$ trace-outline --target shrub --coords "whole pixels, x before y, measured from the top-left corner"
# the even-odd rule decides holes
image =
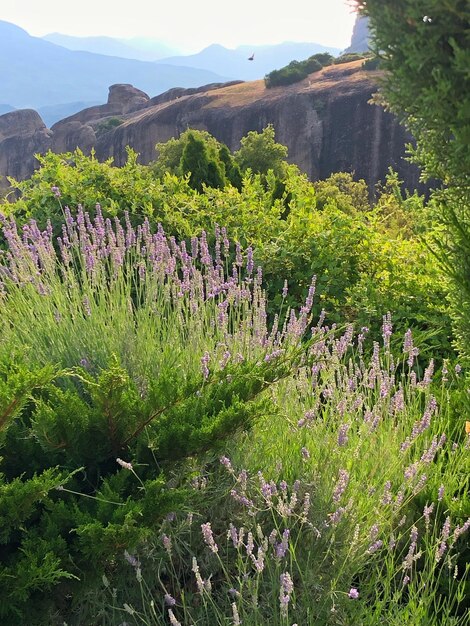
[[[95,131],[96,137],[100,137],[109,131],[121,125],[125,121],[121,119],[116,117],[111,117],[101,122],[95,127]]]
[[[354,61],[355,61],[366,58],[366,55],[361,53],[347,53],[335,58],[333,62],[335,64],[339,64],[348,63]]]

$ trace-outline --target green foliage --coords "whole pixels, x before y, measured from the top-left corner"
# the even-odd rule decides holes
[[[94,198],[99,200],[104,218],[120,216],[127,211],[130,222],[135,224],[146,215],[176,238],[188,240],[204,230],[211,234],[215,223],[224,226],[231,237],[254,248],[256,258],[262,263],[271,301],[270,313],[275,314],[285,278],[290,284],[289,305],[301,306],[312,274],[316,273],[321,284],[323,301],[315,312],[325,307],[329,320],[338,322],[347,320],[369,326],[379,333],[383,313],[390,310],[397,325],[418,327],[431,346],[443,356],[449,356],[450,322],[447,309],[448,286],[443,274],[436,267],[430,249],[433,241],[441,237],[441,229],[436,226],[435,202],[428,206],[417,194],[403,194],[395,173],[391,172],[371,203],[365,181],[356,181],[350,173],[335,173],[326,180],[312,183],[293,166],[286,164],[287,148],[275,141],[275,130],[270,124],[261,133],[251,132],[242,139],[240,150],[231,156],[226,148],[200,131],[186,131],[185,136],[161,145],[161,155],[164,161],[172,154],[173,163],[179,163],[189,132],[204,141],[210,159],[216,160],[236,185],[228,184],[222,189],[205,186],[201,193],[191,188],[188,178],[167,173],[156,179],[154,166],[142,166],[136,163],[137,155],[130,150],[128,163],[122,168],[113,167],[110,162],[102,163],[79,152],[41,157],[43,164],[30,181],[21,182],[22,198],[15,203],[2,205],[5,212],[15,214],[20,222],[34,213],[42,227],[50,217],[55,235],[60,235],[64,206],[84,205],[92,219],[96,212]],[[50,336],[57,335],[57,325],[51,314],[44,344],[46,352]],[[88,342],[100,347],[105,330],[100,329]],[[61,198],[55,197],[52,186],[60,188]],[[83,356],[75,353],[75,364]],[[75,335],[76,329],[71,327],[67,332]]]
[[[372,45],[376,54],[381,60],[381,67],[386,71],[381,82],[381,93],[388,108],[400,116],[417,141],[413,159],[423,167],[423,177],[442,180],[445,189],[436,192],[435,198],[439,206],[440,219],[448,235],[435,241],[437,253],[452,282],[452,305],[454,322],[459,348],[464,356],[470,356],[470,286],[468,260],[470,256],[470,189],[468,173],[470,169],[470,154],[468,147],[470,140],[470,79],[468,71],[470,64],[469,30],[470,10],[467,3],[457,0],[442,2],[437,0],[412,2],[406,0],[390,3],[374,0],[366,2],[356,2],[361,12],[370,17]]]
[[[96,126],[95,131],[96,137],[100,137],[109,131],[121,125],[124,120],[116,117],[110,117],[101,122]]]
[[[310,74],[320,71],[323,67],[332,63],[333,57],[326,53],[321,53],[312,56],[305,60],[300,62],[295,60],[290,62],[288,65],[278,70],[274,70],[266,75],[264,80],[267,88],[296,83],[304,79]]]
[[[159,230],[153,237],[147,221],[136,232],[130,224],[106,224],[99,210],[92,225],[81,210],[75,218],[66,211],[69,241],[59,262],[50,231],[39,232],[34,222],[24,227],[24,240],[20,239],[14,221],[6,220],[2,227],[12,255],[2,259],[2,290],[0,328],[0,413],[2,425],[0,468],[0,504],[2,553],[0,557],[0,614],[4,624],[39,623],[49,609],[69,610],[64,595],[75,601],[92,587],[123,552],[148,539],[169,512],[180,506],[188,491],[184,475],[170,490],[166,488],[167,473],[175,473],[185,460],[215,449],[240,428],[246,429],[274,408],[265,390],[289,373],[304,351],[296,337],[286,337],[277,344],[281,352],[271,359],[272,341],[260,342],[259,336],[267,337],[265,300],[258,278],[228,283],[218,272],[219,295],[205,296],[217,289],[204,233],[198,242],[200,254],[192,258]],[[231,256],[224,244],[225,265]]]
[[[380,59],[380,58],[376,56],[369,59],[365,60],[362,66],[363,69],[367,71],[373,71],[381,68]]]
[[[219,188],[224,188],[224,173],[218,162],[214,159],[210,159],[207,149],[203,141],[199,139],[193,134],[189,132],[182,154],[180,164],[181,171],[183,175],[189,174],[189,184],[194,189],[201,192],[204,184],[210,187]]]
[[[342,64],[367,58],[367,54],[359,53],[346,53],[334,59],[333,64]]]
[[[281,179],[285,177],[286,167],[285,161],[288,153],[287,147],[275,141],[275,130],[273,124],[268,124],[261,133],[254,131],[250,131],[246,136],[241,139],[241,146],[239,150],[235,152],[234,157],[243,173],[249,168],[252,172],[266,175],[270,169],[277,177]]]
[[[317,53],[308,58],[307,61],[311,60],[315,60],[325,67],[331,65],[334,61],[334,56],[329,53],[326,52],[322,53]]]

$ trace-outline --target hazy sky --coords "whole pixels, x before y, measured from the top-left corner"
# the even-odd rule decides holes
[[[289,0],[282,2],[274,0],[166,0],[51,0],[0,0],[0,19],[11,22],[23,28],[31,35],[40,36],[53,32],[82,36],[103,35],[126,38],[136,36],[152,37],[176,47],[185,52],[195,52],[212,43],[218,43],[230,48],[245,44],[251,45],[281,43],[285,41],[312,42],[343,48],[349,45],[355,17],[348,0]]]

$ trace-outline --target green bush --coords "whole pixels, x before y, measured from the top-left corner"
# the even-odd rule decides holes
[[[324,52],[326,53],[317,53],[308,58],[307,61],[311,60],[315,60],[325,67],[331,65],[334,61],[334,56],[329,53]]]
[[[366,58],[366,55],[361,53],[346,53],[334,59],[333,63],[337,65],[338,64],[348,63],[354,61],[355,61]]]
[[[116,117],[111,117],[101,122],[95,127],[95,131],[96,137],[100,137],[109,131],[121,125],[125,121],[121,119]]]
[[[379,69],[380,69],[380,58],[378,57],[374,57],[364,61],[362,68],[367,71],[373,71]]]

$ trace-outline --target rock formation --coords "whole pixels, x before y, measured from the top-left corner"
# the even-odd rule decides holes
[[[34,161],[33,154],[50,148],[56,152],[70,151],[78,147],[87,153],[94,147],[98,158],[102,160],[112,157],[117,166],[124,164],[127,144],[138,152],[140,162],[145,164],[156,158],[155,144],[176,137],[189,127],[206,130],[234,151],[239,148],[241,138],[253,130],[260,132],[271,122],[276,130],[276,140],[288,147],[288,161],[297,164],[313,181],[337,171],[353,172],[356,178],[364,178],[372,191],[376,183],[384,179],[390,166],[396,170],[408,189],[420,188],[418,168],[405,161],[405,144],[412,140],[395,117],[369,102],[377,87],[377,72],[367,72],[361,69],[362,61],[330,66],[295,85],[266,89],[263,81],[240,82],[211,85],[197,89],[174,89],[151,99],[146,94],[130,85],[111,85],[107,104],[89,108],[56,123],[49,132],[34,111],[17,111],[0,117],[0,174],[23,178],[31,174]],[[7,120],[22,118],[30,121],[21,129]],[[6,144],[2,130],[4,126],[9,127],[10,143]]]
[[[370,37],[369,24],[369,17],[357,15],[354,26],[350,46],[343,51],[343,53],[361,53],[369,50]]]
[[[20,180],[29,177],[37,164],[35,153],[45,153],[51,146],[52,131],[48,130],[38,113],[31,109],[14,110],[0,116],[0,187],[7,187],[6,180],[1,176],[11,176]]]

